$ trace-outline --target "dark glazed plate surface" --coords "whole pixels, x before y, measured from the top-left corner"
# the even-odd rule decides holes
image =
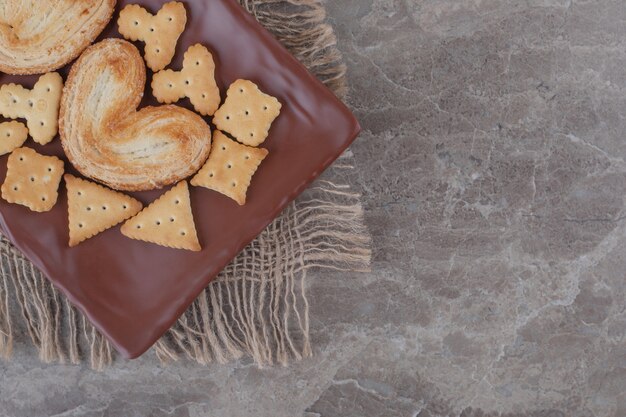
[[[263,28],[233,0],[184,0],[188,15],[187,27],[177,46],[177,54],[170,68],[180,69],[183,53],[191,44],[202,43],[213,52],[217,67],[216,76],[223,97],[229,84],[239,78],[250,79],[283,103],[282,113],[274,123],[264,146],[271,152],[257,172],[250,187],[247,204],[241,207],[231,200],[213,191],[191,187],[191,201],[203,251],[197,253],[166,248],[125,238],[117,226],[70,249],[68,244],[66,188],[61,184],[59,201],[51,212],[36,214],[21,206],[0,201],[0,225],[6,236],[70,298],[125,357],[134,358],[146,351],[175,321],[208,283],[300,193],[315,178],[342,153],[358,134],[360,127],[350,111],[300,64]],[[119,9],[128,3],[138,3],[155,13],[165,1],[139,1],[120,1],[114,18],[101,37],[119,37],[116,21]],[[41,153],[62,157],[66,162],[66,171],[75,173],[61,152],[60,140],[56,138],[51,144],[42,147],[28,140],[27,144]],[[0,74],[0,83],[16,82],[31,87],[38,77],[17,77]],[[166,190],[133,194],[145,203],[149,203]],[[0,181],[4,181],[7,155],[0,159]],[[142,105],[155,104],[148,87]],[[177,103],[189,108],[187,99]],[[144,44],[136,43],[142,52]],[[65,78],[67,71],[65,67],[61,72]]]

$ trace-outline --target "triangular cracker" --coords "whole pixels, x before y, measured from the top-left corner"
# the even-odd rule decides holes
[[[66,174],[64,178],[66,183],[68,198],[69,235],[69,246],[73,247],[85,240],[114,226],[138,213],[142,208],[142,203],[131,197],[104,187],[98,184]]]
[[[213,122],[217,128],[230,134],[241,143],[251,146],[258,146],[267,138],[270,127],[275,118],[278,117],[282,105],[277,99],[262,92],[257,85],[250,81],[240,79],[232,83],[228,89],[225,102],[214,114]]]
[[[241,205],[245,204],[247,191],[253,175],[268,153],[267,149],[248,147],[230,139],[220,131],[215,131],[210,155],[206,163],[192,179],[191,184],[195,186],[200,186],[214,190],[231,198]]]
[[[51,210],[57,201],[59,184],[64,171],[64,163],[59,158],[52,156],[46,156],[39,154],[31,148],[23,147],[14,150],[8,158],[6,178],[1,187],[2,198],[9,202],[23,205],[37,212],[45,212]]]
[[[169,247],[197,251],[201,250],[197,235],[191,208],[188,186],[186,181],[182,181],[141,211],[138,215],[130,219],[122,226],[121,231],[127,237]]]

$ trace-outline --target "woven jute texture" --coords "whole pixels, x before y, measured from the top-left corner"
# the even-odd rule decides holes
[[[283,364],[309,356],[312,352],[309,330],[309,302],[306,296],[306,277],[311,268],[332,268],[338,270],[367,270],[370,260],[369,238],[364,226],[359,196],[343,180],[352,168],[352,154],[348,151],[296,201],[288,206],[281,215],[232,262],[201,294],[170,330],[159,340],[149,354],[155,354],[164,363],[186,358],[204,365],[213,361],[224,363],[249,355],[259,366]],[[10,361],[14,339],[29,340],[37,348],[41,361],[79,363],[87,360],[94,369],[102,369],[114,360],[115,352],[107,341],[51,284],[47,279],[3,237],[0,241],[0,355]],[[332,28],[325,21],[325,10],[320,0],[240,0],[243,6],[269,30],[313,73],[341,98],[346,93],[345,70]]]

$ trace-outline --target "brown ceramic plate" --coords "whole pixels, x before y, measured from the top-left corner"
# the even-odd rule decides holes
[[[68,245],[67,204],[64,184],[60,189],[59,201],[51,212],[36,214],[24,207],[0,201],[0,226],[4,234],[68,297],[113,344],[124,357],[133,358],[142,354],[172,325],[207,284],[299,194],[315,178],[338,157],[355,138],[360,130],[358,123],[348,109],[292,56],[234,0],[183,0],[189,16],[187,26],[177,46],[177,53],[171,67],[180,70],[183,52],[191,45],[200,42],[213,52],[217,67],[216,76],[223,98],[228,84],[239,78],[250,79],[283,103],[282,112],[272,126],[269,137],[263,145],[271,152],[253,178],[246,205],[240,207],[233,201],[213,191],[191,187],[191,197],[195,220],[203,250],[197,253],[166,248],[125,238],[117,226],[70,249]],[[120,1],[112,22],[100,38],[118,36],[116,21],[119,9],[128,3],[138,3],[155,13],[165,1],[139,1]],[[42,153],[64,158],[67,172],[76,173],[62,153],[60,139],[45,146],[36,145],[29,139],[26,143]],[[0,83],[16,82],[32,87],[37,77],[0,75]],[[143,202],[148,204],[166,190],[133,194]],[[0,181],[4,181],[7,156],[0,158]],[[142,105],[156,105],[148,88]],[[187,99],[177,103],[189,107]],[[61,71],[66,78],[68,67]]]

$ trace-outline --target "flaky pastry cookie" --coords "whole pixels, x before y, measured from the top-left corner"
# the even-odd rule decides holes
[[[113,0],[1,0],[0,5],[0,71],[9,74],[37,74],[53,71],[63,66],[79,55],[103,30],[111,18],[117,0]]]
[[[130,43],[120,39],[106,39],[88,48],[72,67],[64,88],[59,117],[59,132],[65,153],[72,164],[84,175],[117,190],[137,191],[158,188],[177,182],[196,172],[208,157],[211,145],[211,130],[207,123],[196,113],[174,105],[167,105],[136,110],[142,98],[146,79],[145,64],[137,48]]]

